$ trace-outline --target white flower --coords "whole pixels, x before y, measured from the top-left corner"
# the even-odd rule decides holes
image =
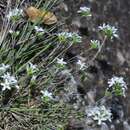
[[[14,31],[10,29],[9,32],[10,34],[14,36],[18,36],[20,33],[20,31]]]
[[[119,86],[126,88],[127,90],[127,87],[126,82],[125,82],[123,77],[121,77],[113,76],[112,78],[108,80],[109,87],[111,87],[116,84],[117,84],[117,83],[121,85]]]
[[[16,88],[19,89],[19,85],[15,85]]]
[[[110,110],[108,108],[107,110],[105,106],[98,106],[100,107],[96,106],[95,107],[91,107],[86,110],[87,117],[92,119],[98,122],[98,125],[101,125],[103,122],[108,120],[111,121],[111,118],[112,114]]]
[[[35,65],[30,62],[29,61],[30,68],[34,70],[37,69],[37,65]]]
[[[103,31],[105,35],[111,39],[113,39],[113,37],[114,37],[118,38],[117,29],[116,27],[115,29],[115,27],[108,24],[106,24],[104,23],[103,25],[98,27],[100,31]]]
[[[67,64],[62,57],[61,59],[57,58],[57,59],[57,63],[61,65],[62,66],[66,65]]]
[[[32,85],[36,83],[36,80],[37,76],[33,75],[32,74],[31,83]]]
[[[72,33],[70,32],[60,32],[62,33],[58,33],[58,37],[63,37],[67,39],[67,38],[72,37]]]
[[[6,65],[2,63],[1,65],[0,63],[0,75],[4,74],[10,66],[8,65]]]
[[[10,29],[9,32],[11,35],[14,31]]]
[[[71,70],[66,69],[62,71],[61,70],[61,74],[65,76],[71,76],[72,74],[71,75]]]
[[[80,36],[75,32],[62,32],[57,34],[60,42],[67,42],[65,41],[75,43],[80,43],[82,40],[81,41],[82,37]]]
[[[72,36],[71,38],[73,43],[79,43],[83,41],[81,39],[83,38],[80,36],[75,32],[74,33],[73,31]]]
[[[125,92],[127,89],[127,85],[123,78],[124,77],[120,77],[114,76],[112,78],[108,80],[108,86],[109,84],[108,91],[111,87],[112,90],[111,91],[115,93],[117,95],[123,94],[121,95],[125,96]],[[120,92],[121,93],[117,93],[116,91]]]
[[[17,84],[17,81],[15,77],[10,75],[11,74],[7,72],[7,73],[0,77],[4,78],[3,79],[8,81],[10,83],[8,84],[14,85],[12,84]]]
[[[90,44],[93,49],[100,48],[101,45],[99,40],[91,40]]]
[[[83,70],[86,68],[86,64],[80,60],[78,60],[77,65],[79,65],[80,68],[78,69]]]
[[[26,65],[28,66],[26,67],[28,75],[31,75],[35,73],[39,70],[37,67],[37,65],[35,65],[30,62]]]
[[[13,18],[14,17],[18,17],[22,15],[23,14],[23,10],[21,9],[16,8],[14,9],[8,12],[10,13],[7,15],[7,17],[9,20]]]
[[[72,33],[70,32],[60,32],[62,33],[58,33],[57,35],[60,42],[67,42],[68,40],[68,39],[72,37]]]
[[[7,73],[2,76],[0,77],[4,79],[3,80],[4,82],[0,84],[3,86],[3,90],[2,88],[3,92],[5,89],[9,89],[10,91],[11,87],[17,87],[15,88],[19,89],[18,82],[15,77],[10,75],[10,73]]]
[[[42,93],[44,97],[49,97],[47,98],[53,99],[52,93],[51,93],[46,90],[45,91],[41,91],[41,93]]]
[[[44,32],[44,29],[40,27],[36,26],[33,28],[38,32]]]
[[[10,84],[6,78],[4,83],[1,83],[1,86],[3,86],[2,91],[5,91],[6,89],[11,90],[11,88]]]
[[[76,11],[79,13],[84,16],[92,16],[91,11],[91,9],[87,7],[80,7],[80,10]]]
[[[38,76],[33,75],[31,79],[33,81],[35,81],[37,77]]]
[[[78,11],[79,13],[85,11],[83,12],[88,11],[90,11],[90,8],[83,6],[85,7],[80,7],[80,10]]]

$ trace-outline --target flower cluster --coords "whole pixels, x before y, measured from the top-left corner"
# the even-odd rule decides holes
[[[98,40],[91,40],[90,43],[91,48],[96,49],[98,48],[98,50],[101,46],[100,41]]]
[[[92,16],[90,8],[86,7],[80,7],[80,9],[78,11],[79,14],[81,14],[81,16]]]
[[[86,69],[86,65],[83,61],[79,60],[78,60],[77,64],[80,70],[82,70]]]
[[[0,63],[0,76],[2,76],[7,70],[7,68],[8,70],[10,66],[8,65],[6,65],[2,63],[1,65]]]
[[[37,73],[39,70],[37,67],[37,65],[35,65],[30,62],[29,62],[26,67],[27,75],[31,77],[30,83],[31,85],[35,85],[36,83]]]
[[[23,14],[23,10],[21,9],[16,8],[10,11],[9,12],[7,16],[8,20],[12,20],[15,21],[19,19]]]
[[[112,77],[112,78],[108,80],[108,85],[109,85],[107,89],[107,92],[109,92],[117,96],[124,96],[125,98],[125,93],[127,89],[127,87],[126,83],[123,78],[124,77],[119,77],[116,76]]]
[[[5,91],[6,89],[11,90],[12,87],[14,87],[18,89],[19,89],[18,82],[14,76],[13,76],[8,72],[6,71],[8,70],[10,66],[9,65],[1,64],[0,67],[0,75],[1,81],[0,85],[2,86],[2,91]]]
[[[20,32],[21,31],[17,31],[9,30],[9,33],[14,37],[15,37],[19,36]]]
[[[41,93],[43,94],[42,98],[47,101],[51,99],[52,101],[53,97],[52,93],[46,90],[44,92],[42,89]]]
[[[93,119],[91,120],[97,121],[97,124],[100,125],[104,122],[107,121],[111,121],[112,115],[111,111],[104,106],[98,106],[100,107],[96,106],[94,107],[88,108],[86,111],[87,117]]]
[[[40,35],[44,34],[45,32],[45,30],[41,27],[35,26],[34,28],[37,34]]]
[[[19,89],[18,82],[15,77],[10,75],[11,74],[7,72],[7,73],[0,77],[2,78],[4,82],[3,81],[0,85],[3,86],[2,91],[5,91],[7,89],[11,90],[12,87],[17,87],[15,88]]]
[[[106,24],[104,23],[103,25],[98,27],[100,31],[102,31],[105,35],[106,36],[112,40],[115,36],[117,39],[118,35],[117,32],[117,28],[115,28],[115,27],[108,24]]]
[[[27,64],[26,71],[27,69],[27,74],[32,76],[33,75],[37,72],[38,72],[39,68],[38,70],[37,65],[35,65],[30,62]]]
[[[75,43],[79,43],[83,40],[80,40],[83,38],[76,33],[74,32],[60,32],[62,33],[58,33],[58,38],[60,42],[68,42]]]
[[[57,64],[60,66],[58,67],[63,67],[67,64],[62,57],[60,60],[58,57],[57,59]]]

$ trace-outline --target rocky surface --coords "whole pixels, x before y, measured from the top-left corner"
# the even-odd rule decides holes
[[[58,9],[57,14],[59,18],[66,21],[66,23],[64,27],[65,30],[76,31],[80,33],[83,37],[83,42],[79,45],[74,46],[76,47],[71,48],[71,52],[73,55],[77,55],[82,52],[84,52],[83,57],[86,58],[86,63],[89,59],[89,55],[91,58],[91,54],[85,53],[88,48],[90,39],[94,38],[98,38],[98,36],[96,32],[97,27],[103,23],[108,23],[117,27],[119,31],[119,37],[118,39],[114,39],[112,42],[108,41],[106,42],[104,47],[101,53],[96,59],[93,65],[88,68],[89,72],[88,73],[90,80],[84,83],[81,84],[83,84],[83,88],[84,94],[87,94],[92,91],[93,93],[95,90],[96,96],[96,100],[98,100],[104,93],[107,83],[107,79],[111,78],[113,75],[122,76],[125,78],[129,89],[130,77],[129,78],[130,70],[130,53],[129,55],[130,49],[130,28],[129,30],[130,24],[130,1],[126,0],[72,0],[64,0],[60,5]],[[116,130],[129,130],[130,128],[129,124],[128,124],[130,117],[130,100],[129,102],[130,94],[130,90],[128,89],[127,93],[127,97],[124,99],[118,99],[114,101],[113,102],[113,110],[114,112],[118,112],[114,115],[117,116],[116,114],[123,113],[122,119],[121,123],[116,120],[108,129],[105,125],[98,129],[107,130],[107,129]],[[78,10],[80,6],[87,6],[92,8],[93,18],[91,19],[86,18],[82,18],[77,14],[77,10]],[[85,128],[85,130],[90,129],[94,130],[99,128]],[[60,9],[60,15],[58,12]],[[96,52],[92,52],[93,55]]]

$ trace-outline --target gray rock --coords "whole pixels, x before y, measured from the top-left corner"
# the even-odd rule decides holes
[[[127,121],[125,121],[123,122],[124,130],[130,130],[130,126]]]

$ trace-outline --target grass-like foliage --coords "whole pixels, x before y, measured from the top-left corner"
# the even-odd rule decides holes
[[[56,130],[64,129],[67,124],[68,119],[72,109],[70,105],[59,99],[59,98],[55,96],[59,94],[59,90],[56,89],[58,85],[60,89],[60,86],[64,81],[60,83],[56,81],[61,68],[57,67],[56,62],[57,58],[65,54],[66,50],[73,44],[64,44],[60,42],[57,36],[58,30],[60,23],[56,22],[58,23],[49,26],[44,24],[39,20],[33,23],[27,18],[24,11],[27,7],[32,6],[36,7],[36,8],[50,11],[60,2],[57,0],[44,0],[28,2],[23,0],[24,1],[16,1],[12,2],[8,0],[7,3],[2,23],[0,35],[0,53],[1,75],[0,80],[1,84],[0,91],[0,128],[3,130],[7,129],[10,130],[47,130],[55,129]],[[44,95],[41,91],[47,91],[53,92],[53,98],[49,98],[49,95]],[[72,114],[75,116],[75,113]]]

